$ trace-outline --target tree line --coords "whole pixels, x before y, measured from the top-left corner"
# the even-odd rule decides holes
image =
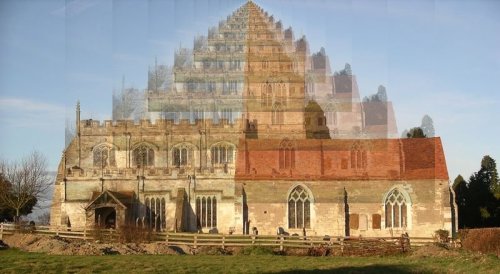
[[[473,173],[467,182],[460,174],[455,180],[452,187],[455,193],[455,199],[458,209],[458,222],[459,228],[500,227],[500,182],[498,178],[498,173],[496,167],[496,161],[488,155],[483,157],[481,163],[481,167],[478,172]]]

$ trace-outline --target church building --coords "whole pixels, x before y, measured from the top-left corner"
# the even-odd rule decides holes
[[[209,28],[207,35],[195,37],[192,50],[182,48],[175,52],[174,65],[160,86],[158,77],[153,77],[145,93],[146,109],[150,119],[127,119],[127,104],[122,102],[112,111],[121,110],[119,119],[103,122],[80,118],[80,104],[76,109],[76,134],[64,151],[58,170],[51,210],[51,226],[104,227],[141,226],[157,231],[172,231],[250,234],[256,230],[261,234],[275,234],[280,228],[291,234],[343,236],[397,236],[407,232],[411,236],[429,237],[438,229],[452,230],[452,210],[446,162],[440,137],[399,139],[393,109],[383,89],[369,99],[361,100],[355,77],[348,63],[343,70],[332,73],[325,48],[311,54],[306,37],[295,37],[292,28],[284,28],[283,23],[249,0],[215,27]]]

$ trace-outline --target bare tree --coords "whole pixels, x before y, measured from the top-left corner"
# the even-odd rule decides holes
[[[22,161],[8,162],[4,161],[0,162],[0,171],[6,182],[0,186],[0,202],[4,207],[13,209],[16,213],[16,217],[15,220],[18,221],[22,209],[27,205],[35,201],[39,201],[44,198],[46,191],[50,185],[50,178],[47,172],[47,162],[45,157],[36,150],[29,155],[21,160]]]

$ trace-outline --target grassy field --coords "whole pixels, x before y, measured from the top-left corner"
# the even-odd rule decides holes
[[[447,257],[432,256],[428,257],[402,256],[372,257],[309,257],[262,255],[253,255],[245,256],[241,255],[229,256],[201,255],[118,255],[96,256],[73,256],[49,255],[38,253],[28,253],[12,249],[0,251],[0,273],[96,273],[100,272],[111,273],[142,273],[146,272],[171,273],[500,273],[500,260],[494,256],[476,255],[461,252],[459,256]]]

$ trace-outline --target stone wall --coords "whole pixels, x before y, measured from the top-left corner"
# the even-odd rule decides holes
[[[443,180],[393,181],[382,180],[364,181],[310,181],[302,182],[282,180],[278,181],[241,181],[247,197],[250,226],[258,229],[259,233],[266,234],[275,234],[278,227],[282,227],[291,234],[295,233],[302,235],[303,229],[288,229],[288,195],[295,186],[302,186],[311,192],[311,225],[306,230],[307,235],[345,235],[345,215],[344,189],[347,196],[348,213],[352,216],[357,214],[359,219],[366,218],[366,224],[364,228],[358,225],[358,229],[350,229],[350,235],[370,237],[381,236],[398,236],[402,233],[407,232],[412,236],[425,237],[431,237],[435,230],[442,229],[451,230],[451,220],[448,213],[450,210],[448,202],[444,199],[449,197],[448,182]],[[409,195],[408,216],[408,224],[405,228],[391,229],[385,227],[384,197],[394,188],[398,188],[404,191]],[[373,214],[381,215],[380,228],[373,228]]]

